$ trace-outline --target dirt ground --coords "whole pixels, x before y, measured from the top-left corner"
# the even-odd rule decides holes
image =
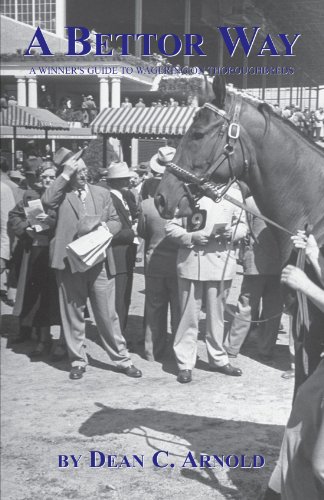
[[[30,360],[28,354],[33,348],[33,341],[10,347],[10,341],[17,327],[10,308],[2,303],[1,371],[2,451],[1,500],[104,499],[175,499],[202,498],[257,500],[265,487],[277,456],[291,404],[293,381],[281,379],[281,373],[289,367],[287,321],[284,317],[285,334],[279,335],[274,362],[268,366],[256,360],[255,333],[251,335],[247,345],[234,363],[242,368],[244,376],[237,378],[209,372],[203,339],[199,339],[199,357],[191,384],[182,385],[176,382],[176,366],[171,354],[161,363],[144,361],[143,346],[139,343],[133,356],[134,363],[143,371],[143,379],[131,379],[117,372],[100,346],[95,325],[89,320],[87,326],[87,347],[90,363],[83,379],[76,381],[68,380],[69,366],[65,360],[53,365],[45,359],[35,362]],[[202,454],[264,456],[265,466],[259,469],[182,467],[189,450],[196,459]],[[140,340],[142,328],[144,277],[137,267],[128,331]],[[117,455],[117,465],[125,454],[133,466],[132,455],[144,455],[144,468],[135,461],[136,467],[90,467],[90,451],[100,451],[105,455]],[[59,468],[59,454],[81,456],[78,467]],[[160,454],[160,463],[175,464],[164,468],[154,467],[151,457],[159,450],[167,451],[170,455]],[[241,278],[235,280],[229,303],[235,305]],[[202,313],[201,336],[203,336],[204,318]],[[58,336],[58,329],[54,329],[54,338]]]

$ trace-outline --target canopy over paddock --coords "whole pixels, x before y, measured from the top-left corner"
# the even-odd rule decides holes
[[[118,136],[124,134],[128,134],[134,137],[147,136],[179,136],[184,135],[190,126],[194,116],[198,109],[193,107],[148,107],[144,108],[109,108],[105,109],[96,117],[91,126],[94,134],[104,134],[114,136]]]
[[[22,127],[47,130],[67,130],[70,128],[68,123],[57,116],[48,110],[39,108],[34,108],[15,105],[11,105],[6,108],[1,109],[0,116],[0,125],[3,126]]]

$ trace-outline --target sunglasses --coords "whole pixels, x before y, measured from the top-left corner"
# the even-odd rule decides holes
[[[41,179],[46,179],[55,180],[56,177],[54,176],[47,175],[43,175],[42,174]]]

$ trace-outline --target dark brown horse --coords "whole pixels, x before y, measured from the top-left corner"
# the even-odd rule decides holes
[[[217,184],[226,183],[232,175],[244,181],[249,187],[261,212],[294,233],[308,223],[313,226],[313,232],[319,244],[324,245],[324,151],[299,132],[297,128],[274,113],[268,105],[248,96],[242,96],[234,90],[225,92],[225,88],[215,88],[216,94],[212,107],[202,107],[197,114],[193,123],[179,145],[173,163],[178,166],[202,179],[215,165],[211,178]],[[184,183],[174,170],[166,170],[157,192],[156,205],[162,217],[173,218],[177,210],[177,216],[189,215],[192,209],[187,190]],[[233,151],[230,162],[226,159],[217,167],[228,140],[228,130],[233,117],[235,105],[238,99],[242,99],[239,116],[236,118],[240,128],[238,138],[233,141]],[[275,231],[280,246],[283,264],[288,260],[292,247],[288,233]]]
[[[274,113],[269,105],[231,89],[227,91],[222,81],[214,79],[213,88],[215,97],[212,102],[204,105],[197,113],[193,123],[179,145],[172,164],[164,175],[157,192],[155,202],[161,216],[169,218],[191,214],[193,208],[190,184],[197,190],[208,195],[210,180],[220,187],[236,179],[243,180],[249,187],[262,214],[268,217],[287,229],[291,234],[304,227],[307,222],[313,227],[312,231],[320,246],[324,246],[324,152],[299,132],[297,128]],[[289,234],[277,229],[273,229],[281,251],[282,267],[288,262],[292,252],[292,245]],[[314,328],[318,337],[324,332],[324,316],[317,313],[310,304],[311,332]],[[311,346],[316,350],[320,349],[320,340]]]

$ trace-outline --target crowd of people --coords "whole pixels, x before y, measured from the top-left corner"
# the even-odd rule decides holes
[[[277,103],[274,107],[275,112],[284,118],[288,120],[294,125],[298,128],[308,137],[316,141],[324,141],[324,111],[323,107],[319,107],[319,108],[315,110],[311,110],[306,106],[302,112],[302,109],[296,105],[291,105],[287,106],[282,110]]]
[[[13,314],[19,318],[19,333],[11,342],[17,344],[33,338],[37,340],[29,357],[36,358],[50,356],[54,362],[66,357],[70,363],[70,380],[78,380],[84,376],[88,362],[85,347],[85,319],[92,312],[103,348],[121,373],[134,378],[142,378],[142,372],[133,364],[130,352],[134,350],[136,341],[126,329],[132,294],[133,276],[136,262],[144,258],[145,300],[143,328],[144,356],[149,362],[174,356],[178,369],[177,381],[182,384],[191,383],[196,362],[200,311],[204,310],[206,315],[205,338],[209,370],[240,378],[242,370],[233,364],[251,329],[251,323],[258,323],[257,343],[259,360],[266,363],[273,358],[283,306],[281,283],[304,292],[319,309],[324,310],[324,258],[313,237],[300,233],[292,239],[296,248],[303,248],[318,277],[319,285],[312,283],[301,270],[289,265],[281,273],[277,244],[268,226],[255,215],[257,209],[253,198],[246,191],[247,205],[254,210],[246,212],[225,200],[216,203],[205,197],[200,199],[195,216],[167,221],[161,218],[154,204],[154,196],[166,167],[173,159],[176,149],[163,145],[149,161],[131,170],[124,161],[113,162],[99,171],[100,177],[96,184],[89,182],[88,167],[82,158],[83,150],[75,153],[66,148],[61,148],[53,154],[41,157],[31,150],[25,158],[23,172],[16,178],[8,175],[9,169],[7,159],[1,155],[1,268],[2,288],[6,287],[6,300],[13,305]],[[314,492],[323,490],[323,406],[322,363],[305,385],[315,388],[311,397],[304,388],[298,393],[284,440],[277,472],[271,480],[266,498],[301,498],[290,494],[298,489],[296,475],[291,475],[289,467],[295,459],[302,468],[305,458],[300,450],[306,437],[294,427],[302,411],[312,436],[312,454],[308,460],[308,475]],[[109,243],[107,250],[86,269],[75,269],[68,250],[72,243],[103,232]],[[229,332],[225,332],[226,301],[237,270],[238,255],[243,263],[243,280],[236,310]],[[51,331],[53,324],[61,327],[60,339],[53,346]],[[242,193],[237,185],[230,187],[230,196],[242,202]],[[312,397],[311,413],[302,405]],[[171,328],[169,332],[168,313],[170,309]],[[297,454],[292,448],[299,446]],[[87,307],[88,298],[92,311]]]

